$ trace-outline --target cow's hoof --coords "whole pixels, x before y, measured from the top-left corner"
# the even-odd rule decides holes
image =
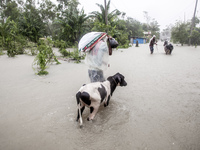
[[[88,116],[87,121],[93,121],[93,119],[90,119]]]

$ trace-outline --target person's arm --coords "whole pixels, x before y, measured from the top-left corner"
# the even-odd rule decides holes
[[[157,42],[156,39],[154,44],[158,45],[157,44]]]

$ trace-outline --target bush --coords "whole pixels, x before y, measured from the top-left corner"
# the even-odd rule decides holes
[[[49,73],[44,69],[46,69],[48,64],[49,64],[53,61],[57,63],[55,64],[60,64],[60,63],[57,59],[55,55],[53,54],[52,45],[52,41],[49,39],[48,38],[46,39],[41,38],[39,41],[38,46],[38,50],[39,52],[36,57],[33,63],[33,65],[36,65],[37,67],[38,75],[46,75]],[[34,67],[33,68],[34,70]]]
[[[0,24],[0,28],[1,42],[2,47],[6,50],[7,50],[7,54],[9,57],[13,57],[18,54],[23,54],[24,52],[24,46],[26,45],[26,41],[24,37],[23,36],[19,34],[19,30],[17,26],[17,23],[10,19],[10,17],[8,17],[6,21],[6,23]]]
[[[71,57],[73,61],[74,59],[76,63],[80,63],[82,59],[86,58],[85,57],[85,55],[81,55],[80,57],[80,54],[78,50],[79,49],[74,47],[74,51],[72,53],[71,51],[70,57]]]
[[[69,52],[65,49],[64,48],[60,48],[59,51],[62,55],[62,56],[67,57],[65,56],[70,56],[70,52]]]
[[[36,43],[32,42],[29,41],[27,45],[27,48],[30,49],[31,55],[37,55],[38,52]]]
[[[63,55],[61,56],[67,57],[65,56],[70,56],[70,52],[69,52],[65,49],[69,46],[68,45],[65,41],[61,40],[62,41],[57,40],[55,41],[54,42],[54,46],[59,48],[59,52]]]

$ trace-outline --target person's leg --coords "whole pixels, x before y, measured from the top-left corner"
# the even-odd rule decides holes
[[[105,81],[104,74],[103,76],[103,71],[99,70],[98,71],[96,70],[88,70],[89,76],[91,82],[101,82]]]
[[[104,75],[102,70],[98,70],[100,71],[97,71],[98,77],[98,81],[102,82],[105,81]]]
[[[150,47],[150,51],[152,55],[154,50],[154,49],[151,45]]]
[[[90,82],[96,82],[95,75],[95,70],[88,70],[89,78],[90,78]]]

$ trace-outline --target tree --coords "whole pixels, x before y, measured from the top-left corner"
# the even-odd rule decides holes
[[[105,26],[103,27],[107,28],[104,30],[109,31],[108,27],[109,28],[110,27],[106,26],[106,21],[105,10],[104,6],[100,4],[96,4],[100,9],[101,10],[100,12],[96,11],[94,11],[90,13],[90,17],[91,17],[95,18],[97,22],[98,22],[102,25],[104,24]],[[111,25],[114,20],[117,19],[118,16],[122,14],[121,13],[118,9],[116,9],[109,13],[110,5],[110,0],[109,0],[107,4],[107,7],[106,8],[108,13],[107,14],[108,21],[108,25],[110,24]]]
[[[45,34],[46,36],[46,32],[45,23],[43,21],[42,17],[39,11],[34,5],[34,3],[30,0],[25,4],[24,10],[25,10],[24,12],[20,14],[19,21],[18,20],[19,25],[20,33],[24,36],[28,38],[30,40],[34,42],[38,42],[39,38],[44,37]]]
[[[24,38],[19,34],[19,29],[18,31],[17,23],[16,23],[8,17],[5,23],[0,23],[0,36],[2,40],[1,41],[3,49],[4,47],[7,51],[7,53],[9,57],[13,57],[18,54],[23,54],[23,47],[25,44]]]
[[[84,31],[85,26],[85,22],[88,18],[84,12],[83,9],[80,12],[78,9],[78,4],[77,0],[73,0],[68,3],[68,9],[67,9],[64,11],[62,13],[54,23],[54,25],[60,26],[56,32],[58,36],[58,39],[61,40],[67,41],[69,45],[74,45],[75,42],[78,41],[78,40]],[[54,38],[56,39],[55,36]]]
[[[4,10],[3,11],[4,17],[6,18],[10,17],[10,19],[16,21],[18,17],[20,12],[19,11],[17,3],[14,1],[10,1],[10,2],[6,4],[8,5],[6,5]]]
[[[154,18],[152,22],[150,22],[149,30],[150,30],[152,35],[156,35],[156,37],[159,37],[159,31],[160,31],[158,22],[157,22]]]
[[[20,4],[20,0],[16,1],[8,0],[1,0],[0,5],[0,22],[5,22],[8,17],[10,17],[10,20],[15,20],[13,21],[17,22],[18,17],[20,13],[20,10],[17,2],[19,1]]]
[[[68,2],[71,0],[56,0],[59,2],[58,7],[59,10],[62,11],[67,8],[68,4]]]
[[[143,35],[143,33],[142,24],[138,21],[132,18],[128,17],[126,21],[127,32],[129,33],[129,39],[134,36],[142,37]]]
[[[191,44],[196,46],[196,45],[200,44],[200,28],[196,28],[192,31],[191,38]]]
[[[144,24],[142,26],[144,31],[149,32],[150,31],[152,35],[156,35],[156,37],[159,37],[159,31],[160,31],[158,22],[153,18],[153,19],[149,16],[147,11],[142,12],[144,13],[144,18],[146,19],[146,23],[142,23]]]
[[[124,47],[128,47],[129,41],[128,39],[129,33],[127,32],[126,21],[119,19],[119,17],[121,14],[123,18],[125,15],[125,13],[123,13],[116,9],[110,12],[110,0],[109,0],[106,7],[107,11],[108,24],[106,24],[105,8],[104,6],[100,4],[95,4],[100,8],[100,12],[96,11],[94,11],[90,13],[90,17],[94,19],[94,26],[92,29],[92,31],[106,32],[117,40],[120,46]]]
[[[189,23],[185,23],[177,22],[175,27],[172,28],[172,34],[171,32],[172,37],[170,38],[174,41],[172,42],[178,42],[182,44],[180,45],[182,45],[188,42],[189,31],[190,27],[189,28]]]
[[[46,28],[46,36],[48,36],[52,35],[52,23],[56,16],[56,5],[54,4],[49,0],[42,0],[41,4],[40,2],[39,13],[40,13],[42,17],[41,18],[45,24]]]

